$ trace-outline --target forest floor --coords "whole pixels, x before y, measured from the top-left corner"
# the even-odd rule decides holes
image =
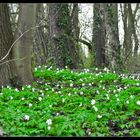
[[[35,68],[34,75],[36,79],[31,85],[24,86],[20,89],[9,87],[2,88],[0,94],[0,113],[1,111],[0,120],[0,135],[3,136],[70,136],[89,136],[93,137],[98,136],[140,136],[140,79],[133,76],[120,75],[116,73],[112,73],[108,71],[108,69],[99,70],[96,68],[92,74],[87,68],[82,72],[74,72],[68,69],[61,69],[63,70],[49,68],[45,67],[39,67]]]

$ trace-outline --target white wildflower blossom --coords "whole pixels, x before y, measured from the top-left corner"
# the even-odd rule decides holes
[[[96,93],[99,94],[100,93],[97,89]]]
[[[35,66],[34,70],[37,71],[37,68]]]
[[[53,105],[49,105],[50,109],[52,106]]]
[[[90,86],[93,84],[89,83],[89,87]]]
[[[41,96],[44,96],[44,93],[42,93]]]
[[[139,83],[138,83],[135,84],[138,86],[140,85]]]
[[[73,83],[70,83],[70,87],[73,87]]]
[[[85,83],[82,83],[82,86],[85,86]]]
[[[23,98],[22,96],[21,100],[25,100],[24,96]]]
[[[29,103],[29,107],[32,107],[32,105],[33,104]]]
[[[14,97],[10,96],[10,100],[13,100],[13,98]]]
[[[41,101],[42,99],[42,97],[39,97],[38,100]]]
[[[31,88],[31,85],[28,85],[27,88]]]
[[[29,120],[30,118],[30,116],[26,115],[24,116],[24,120]]]
[[[115,97],[118,97],[118,94],[115,94]]]
[[[35,88],[32,88],[32,92],[36,91],[35,90]]]
[[[140,105],[140,100],[135,103],[138,105]]]
[[[99,68],[95,68],[96,72],[98,69]]]
[[[52,129],[51,128],[51,126],[48,126],[48,130]]]
[[[102,116],[100,115],[97,116],[98,118],[102,118]]]
[[[53,93],[55,91],[53,87],[52,89]]]
[[[79,107],[83,106],[82,105],[82,103],[80,103]]]
[[[93,106],[94,109],[97,113],[98,109],[96,106]]]
[[[3,95],[3,93],[0,93],[0,95]]]
[[[49,119],[45,122],[49,125],[52,125],[52,121],[53,120]]]
[[[22,90],[24,90],[24,87],[22,87]]]
[[[80,95],[83,95],[85,93],[81,92],[80,91]]]
[[[132,94],[130,97],[131,99],[135,97],[133,96]]]
[[[129,101],[127,99],[126,104],[129,104]]]
[[[120,101],[119,97],[118,99],[117,97],[117,101]]]
[[[59,116],[61,114],[57,113],[56,112],[56,116]]]
[[[38,67],[39,68],[41,68],[40,64]]]
[[[96,102],[93,98],[91,101],[91,105],[94,105]]]
[[[16,87],[15,91],[18,92],[19,91]]]
[[[69,93],[68,96],[71,96],[71,93]]]
[[[63,104],[65,101],[64,97],[62,100]]]

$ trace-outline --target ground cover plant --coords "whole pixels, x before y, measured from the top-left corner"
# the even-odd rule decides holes
[[[0,93],[0,125],[1,129],[0,135],[3,136],[140,136],[140,82],[139,77],[120,75],[114,72],[112,74],[106,67],[102,70],[95,68],[92,72],[86,68],[81,72],[69,70],[68,68],[62,69],[58,69],[48,68],[46,66],[42,67],[35,68],[34,73],[35,80],[31,85],[23,86],[22,88],[2,87]]]

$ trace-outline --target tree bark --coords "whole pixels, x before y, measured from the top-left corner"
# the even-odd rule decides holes
[[[96,64],[99,68],[100,67],[104,66],[106,62],[105,57],[105,32],[104,19],[104,15],[103,6],[104,4],[99,3],[95,3],[94,6],[94,18],[93,31],[94,37],[93,39],[95,47],[96,56],[95,60],[96,58]]]
[[[6,4],[0,4],[0,60],[7,54],[9,49],[12,44],[13,40],[13,36],[11,27],[10,20],[8,5]],[[10,79],[12,75],[11,68],[10,69],[11,64],[10,63],[6,63],[2,64],[2,63],[11,59],[11,51],[10,53],[4,60],[0,62],[0,86],[4,85],[2,86],[10,85]]]
[[[15,75],[20,79],[20,83],[23,85],[31,84],[31,83],[33,80],[33,78],[31,64],[31,58],[33,43],[33,30],[30,30],[30,31],[24,34],[16,43],[13,49],[13,58],[17,59],[17,61],[15,61],[16,68]],[[34,27],[35,23],[36,8],[36,4],[22,3],[24,4],[20,4],[19,18],[18,23],[18,30],[16,32],[15,38],[17,38],[26,31],[32,27]]]

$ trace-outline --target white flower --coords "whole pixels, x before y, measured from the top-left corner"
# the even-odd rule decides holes
[[[27,88],[31,88],[31,85],[28,85]]]
[[[41,93],[43,93],[43,90],[40,90]]]
[[[14,97],[10,96],[10,99],[13,100],[13,98]]]
[[[108,95],[107,98],[108,101],[110,99]]]
[[[80,95],[83,95],[85,93],[81,92],[80,91]]]
[[[18,92],[19,91],[16,87],[15,91]]]
[[[53,120],[49,119],[45,122],[49,125],[52,125],[52,121]]]
[[[39,68],[41,68],[40,64],[38,67]]]
[[[115,97],[118,97],[118,94],[115,94]]]
[[[40,101],[43,99],[40,97],[37,99]]]
[[[70,87],[73,87],[73,83],[70,83]]]
[[[31,118],[27,115],[25,115],[24,118],[24,120],[29,120]]]
[[[120,101],[119,97],[118,99],[117,97],[117,101]]]
[[[140,100],[136,102],[138,106],[139,105],[140,105]]]
[[[53,105],[49,105],[50,109],[52,106]]]
[[[82,82],[82,86],[85,86],[84,82],[83,84]]]
[[[69,93],[68,96],[71,96],[71,93]]]
[[[61,91],[58,91],[59,94],[61,94]]]
[[[96,72],[98,69],[99,68],[95,68]]]
[[[54,92],[54,88],[52,88],[53,93]]]
[[[47,90],[48,90],[48,88],[44,89]]]
[[[96,93],[99,94],[101,93],[97,90]]]
[[[42,93],[41,96],[44,96],[44,93]]]
[[[102,118],[102,116],[100,115],[97,116],[98,118]]]
[[[22,90],[24,90],[24,87],[22,87]]]
[[[29,103],[29,107],[32,107],[32,105],[33,104]]]
[[[126,103],[129,104],[129,101],[127,99]]]
[[[98,111],[98,108],[94,106],[93,107],[96,112]]]
[[[48,130],[52,129],[51,128],[51,126],[48,126]]]
[[[82,103],[80,103],[79,107],[83,106],[82,105]]]
[[[131,95],[130,98],[133,98],[133,95]]]
[[[93,98],[91,101],[91,105],[94,105],[96,102]]]
[[[63,104],[65,101],[64,97],[62,100]]]
[[[89,87],[90,86],[93,84],[89,83]]]
[[[140,85],[139,83],[138,83],[135,84],[138,86]]]
[[[3,95],[3,93],[0,93],[0,95]]]
[[[35,88],[32,88],[32,92],[36,91],[35,90]]]
[[[21,100],[25,100],[24,96],[23,98],[22,96]]]
[[[37,71],[37,68],[35,66],[34,70]]]

